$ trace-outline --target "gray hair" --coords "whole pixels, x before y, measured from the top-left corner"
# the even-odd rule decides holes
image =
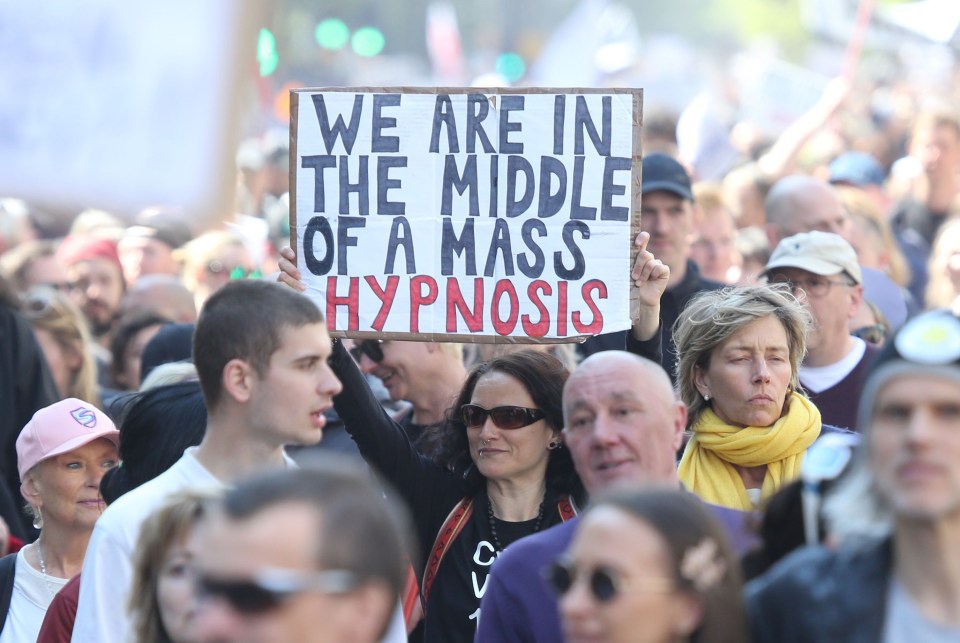
[[[673,336],[678,357],[675,375],[680,398],[688,407],[687,429],[693,427],[708,405],[695,386],[695,368],[699,366],[702,371],[708,371],[713,350],[746,325],[756,320],[771,316],[779,320],[786,331],[791,369],[790,389],[802,393],[798,375],[799,366],[806,352],[806,334],[813,318],[785,284],[765,284],[744,287],[732,287],[700,293],[689,302],[675,324]]]

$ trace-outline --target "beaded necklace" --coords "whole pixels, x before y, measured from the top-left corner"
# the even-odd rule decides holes
[[[504,547],[500,543],[495,523],[495,517],[492,505],[488,500],[488,517],[493,543],[498,552],[503,551]],[[542,522],[546,500],[544,500],[539,507],[538,514],[536,518],[536,522],[532,533],[536,533],[540,530]]]

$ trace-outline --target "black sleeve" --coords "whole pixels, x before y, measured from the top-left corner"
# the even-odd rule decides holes
[[[0,492],[0,514],[7,523],[12,534],[27,541],[32,540],[36,534],[24,518],[17,465],[16,441],[20,432],[36,411],[53,403],[60,399],[48,367],[28,321],[18,312],[0,303],[0,408],[5,410],[0,417],[0,472],[4,483]]]
[[[421,539],[430,538],[430,543],[421,542],[421,546],[429,546],[450,510],[465,496],[465,486],[452,474],[418,452],[411,443],[402,427],[389,416],[376,398],[359,368],[340,342],[335,342],[330,362],[334,372],[343,384],[343,391],[334,398],[334,407],[344,422],[346,430],[357,444],[363,458],[383,476],[405,500],[410,508]]]
[[[663,326],[662,319],[660,325],[651,339],[644,341],[640,341],[634,338],[633,334],[630,330],[626,334],[626,351],[645,358],[663,366],[662,340]]]

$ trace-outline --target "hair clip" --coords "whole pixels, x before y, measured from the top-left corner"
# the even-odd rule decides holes
[[[686,551],[681,562],[680,571],[682,577],[689,582],[699,591],[706,591],[718,583],[726,571],[726,563],[720,558],[718,545],[714,539],[707,537],[700,541],[700,543]]]

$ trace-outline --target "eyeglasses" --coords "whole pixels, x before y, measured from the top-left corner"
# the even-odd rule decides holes
[[[862,339],[872,344],[881,345],[886,341],[887,335],[887,330],[884,325],[879,323],[861,327],[852,331],[851,335]]]
[[[341,594],[351,591],[360,584],[354,574],[348,571],[332,570],[312,573],[281,569],[268,568],[259,571],[252,579],[236,580],[228,580],[202,576],[197,577],[197,589],[200,599],[218,598],[224,600],[236,611],[249,614],[272,611],[294,596],[306,592],[318,592],[332,594]]]
[[[808,295],[819,298],[826,295],[829,291],[832,285],[851,286],[854,284],[847,280],[833,280],[823,277],[813,277],[805,279],[788,279],[782,276],[772,276],[768,282],[772,284],[787,284],[793,293],[796,294],[798,290],[802,290]]]
[[[475,404],[466,404],[461,407],[461,413],[463,421],[467,427],[473,428],[482,426],[489,416],[498,428],[506,430],[520,429],[544,418],[545,414],[542,410],[515,406],[503,406],[487,409]]]
[[[587,581],[590,592],[597,602],[604,603],[613,601],[618,595],[627,591],[634,591],[656,593],[668,593],[674,590],[674,583],[671,579],[658,578],[638,579],[628,582],[622,578],[614,571],[603,567],[597,567],[589,571]],[[557,596],[561,597],[571,590],[578,578],[583,572],[571,561],[560,560],[546,567],[543,573],[545,579]]]
[[[379,363],[384,360],[384,355],[382,347],[384,340],[364,340],[356,342],[350,352],[354,359],[359,363],[361,356],[365,355],[374,362]]]

